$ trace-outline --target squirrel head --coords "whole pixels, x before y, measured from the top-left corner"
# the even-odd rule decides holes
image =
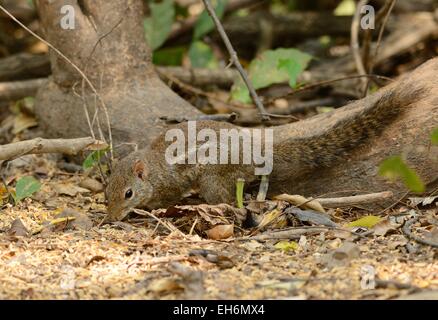
[[[114,171],[110,177],[106,192],[108,203],[108,221],[119,221],[124,219],[133,208],[144,207],[153,195],[153,188],[147,179],[149,172],[146,164],[141,160],[135,157],[128,157],[122,160],[115,166]]]

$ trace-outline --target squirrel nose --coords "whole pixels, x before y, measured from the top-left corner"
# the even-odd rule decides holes
[[[106,220],[109,222],[114,222],[123,220],[128,214],[130,211],[130,209],[116,208],[118,207],[114,208],[113,206],[109,205],[108,208],[107,213],[108,211]]]
[[[110,203],[109,203],[107,207],[107,215],[106,220],[109,222],[113,222],[122,220],[119,217],[122,210],[119,208],[118,208]]]

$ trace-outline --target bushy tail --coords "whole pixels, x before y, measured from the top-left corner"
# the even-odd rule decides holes
[[[286,157],[297,166],[299,171],[321,167],[329,167],[346,156],[353,149],[361,145],[370,138],[381,133],[381,131],[399,115],[404,111],[404,107],[419,99],[422,90],[415,90],[411,89],[404,93],[399,90],[390,90],[379,97],[376,97],[375,103],[363,109],[360,114],[356,114],[352,117],[348,117],[340,121],[323,133],[312,136],[300,138],[292,138],[282,142],[283,146],[278,149],[282,150],[293,150]]]

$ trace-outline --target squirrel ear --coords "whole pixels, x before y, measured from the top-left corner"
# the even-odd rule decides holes
[[[137,159],[134,164],[133,168],[133,172],[138,178],[143,179],[145,175],[145,166],[143,162],[141,160]]]

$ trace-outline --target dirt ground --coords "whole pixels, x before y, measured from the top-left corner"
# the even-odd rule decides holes
[[[438,299],[438,250],[407,240],[399,227],[379,237],[374,234],[355,236],[333,230],[302,236],[291,246],[282,247],[278,245],[279,240],[256,241],[236,231],[235,238],[217,241],[206,238],[202,232],[198,235],[193,227],[187,228],[188,220],[182,223],[177,218],[160,218],[161,223],[150,217],[137,216],[120,223],[99,225],[104,216],[105,208],[103,191],[93,192],[84,187],[84,174],[66,172],[54,156],[31,155],[10,163],[7,177],[17,177],[33,174],[43,183],[40,191],[17,205],[4,204],[0,212],[0,299],[391,299],[419,296]],[[437,232],[432,220],[437,218],[437,206],[433,203],[426,208],[414,210],[421,218],[413,229],[423,236],[435,236]],[[342,225],[363,215],[364,211],[353,209],[346,211],[331,211]],[[374,273],[374,289],[364,286],[364,272],[369,267]],[[413,209],[399,205],[382,213],[382,217]],[[61,218],[75,216],[75,221]],[[190,221],[201,219],[195,215]]]

